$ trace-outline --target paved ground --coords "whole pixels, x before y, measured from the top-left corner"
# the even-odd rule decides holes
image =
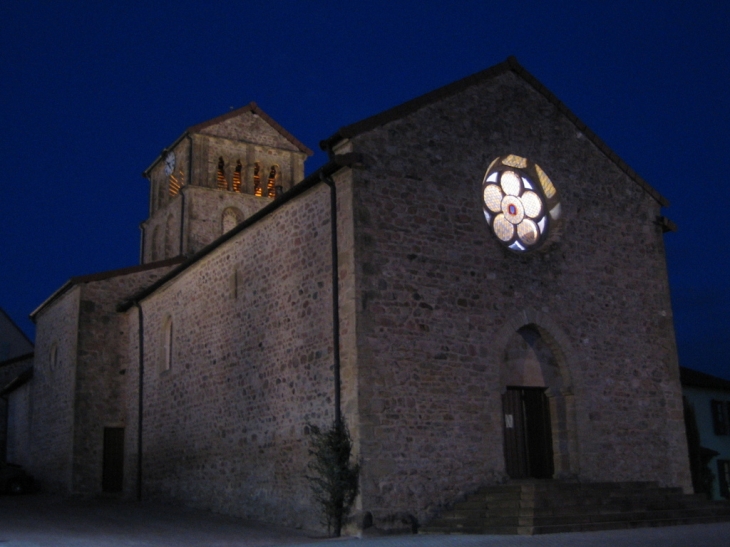
[[[508,547],[516,546],[553,547],[730,547],[730,523],[603,532],[560,534],[541,536],[459,536],[455,535],[397,536],[361,539],[355,538],[323,539],[299,530],[274,527],[199,511],[147,503],[122,502],[110,499],[89,501],[71,500],[45,495],[30,495],[21,497],[0,496],[0,547],[253,547],[297,545],[301,547]]]

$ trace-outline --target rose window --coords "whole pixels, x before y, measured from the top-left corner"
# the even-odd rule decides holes
[[[524,252],[538,248],[545,242],[551,223],[559,219],[560,207],[556,190],[551,181],[538,165],[518,156],[510,155],[495,160],[486,173],[482,187],[483,208],[486,219],[498,239],[513,251]]]

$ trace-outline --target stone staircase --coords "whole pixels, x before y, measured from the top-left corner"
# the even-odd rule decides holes
[[[685,495],[680,488],[663,488],[652,482],[594,483],[576,483],[553,480],[512,481],[507,484],[482,488],[421,528],[420,533],[523,534],[527,535],[564,532],[585,531],[730,521],[730,503],[708,501],[704,495]]]

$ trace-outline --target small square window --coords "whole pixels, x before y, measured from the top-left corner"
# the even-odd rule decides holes
[[[730,410],[730,402],[714,400],[711,400],[711,410],[713,422],[714,433],[717,435],[726,435],[730,434],[729,417],[728,415]]]

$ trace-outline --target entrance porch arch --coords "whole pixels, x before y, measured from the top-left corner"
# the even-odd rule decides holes
[[[510,400],[513,406],[516,395],[515,390],[522,390],[524,396],[531,390],[544,391],[549,409],[549,428],[552,434],[553,477],[563,479],[577,478],[579,474],[578,442],[577,437],[572,367],[566,355],[570,354],[571,345],[568,338],[562,330],[547,314],[531,309],[526,309],[510,318],[496,336],[494,348],[498,351],[497,360],[499,364],[499,388],[504,401]],[[503,443],[514,443],[505,434],[513,419],[506,410],[503,419]],[[510,449],[505,444],[506,456]]]

